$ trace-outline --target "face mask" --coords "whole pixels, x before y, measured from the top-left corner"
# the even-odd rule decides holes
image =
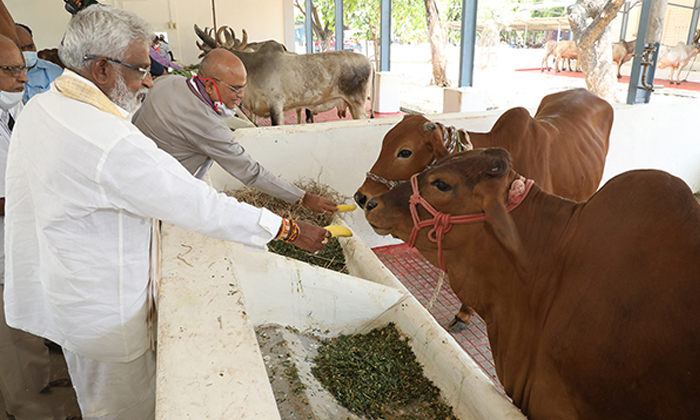
[[[230,118],[236,115],[236,109],[230,109],[221,101],[221,97],[215,79],[207,78],[200,78],[200,80],[209,80],[214,82],[214,86],[219,100],[214,102],[214,107],[217,114],[223,118]]]
[[[18,104],[22,100],[24,92],[23,91],[17,92],[12,92],[0,91],[0,108],[6,111],[12,108]]]
[[[22,53],[24,57],[26,64],[28,68],[35,66],[38,60],[37,52],[35,51],[23,51]]]
[[[227,108],[222,102],[217,101],[214,104],[216,108],[218,114],[223,118],[231,118],[235,116],[236,114],[236,110]]]

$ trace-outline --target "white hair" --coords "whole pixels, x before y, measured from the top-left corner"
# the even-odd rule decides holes
[[[150,23],[141,17],[132,12],[119,9],[106,5],[96,4],[83,9],[71,18],[58,50],[59,56],[62,61],[68,68],[78,72],[86,70],[89,66],[91,60],[86,60],[85,56],[93,56],[106,57],[123,60],[130,44],[141,41],[149,45],[154,35]]]

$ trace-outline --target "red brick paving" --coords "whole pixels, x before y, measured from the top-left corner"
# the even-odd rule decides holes
[[[654,79],[654,86],[660,86],[662,85],[666,88],[694,91],[700,91],[700,83],[688,81],[684,81],[679,85],[670,83],[670,80],[657,78]],[[568,71],[561,71],[558,73],[553,70],[543,73],[554,76],[561,76],[579,78],[583,78],[584,76],[582,72]],[[618,84],[629,85],[630,76],[622,75],[622,78],[618,79]],[[518,69],[515,71],[528,72],[540,72],[539,67],[534,69]],[[682,75],[683,76],[687,77],[687,71],[684,71]]]
[[[426,308],[437,286],[439,280],[440,270],[429,263],[417,250],[410,248],[404,244],[372,248],[374,252],[382,262]],[[503,390],[496,376],[495,368],[484,321],[475,313],[466,330],[453,336],[460,345],[494,382],[499,390]],[[429,311],[443,328],[447,327],[461,307],[460,302],[448,284],[449,279],[445,278],[441,291],[433,306]]]

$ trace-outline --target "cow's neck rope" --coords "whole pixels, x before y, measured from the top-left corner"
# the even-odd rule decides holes
[[[446,126],[438,122],[434,123],[441,128],[443,135],[443,144],[449,154],[470,150],[474,148],[467,131],[463,129],[457,129],[453,126]],[[401,180],[390,180],[370,172],[366,172],[366,178],[384,185],[390,190],[391,190],[405,181]],[[434,167],[438,160],[435,156],[432,161],[424,168],[427,169]],[[459,135],[461,132],[464,138],[463,142]]]
[[[456,216],[439,212],[420,195],[417,178],[418,174],[414,174],[410,179],[412,190],[412,194],[409,200],[409,206],[411,215],[413,222],[413,226],[408,243],[408,247],[414,247],[418,232],[425,227],[434,226],[428,233],[428,239],[432,242],[437,244],[438,250],[438,259],[441,270],[446,273],[442,247],[442,242],[445,235],[451,228],[453,224],[471,224],[481,222],[485,220],[485,213],[481,213],[461,215]],[[517,207],[525,198],[529,192],[533,184],[533,180],[520,176],[513,181],[510,188],[508,198],[505,203],[506,211],[510,212]],[[433,217],[432,219],[420,220],[417,209],[418,204],[423,206]]]

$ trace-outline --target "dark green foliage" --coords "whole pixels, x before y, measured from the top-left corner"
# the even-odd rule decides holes
[[[390,323],[385,328],[371,330],[368,334],[340,336],[334,339],[324,341],[324,345],[320,348],[312,371],[314,375],[335,397],[339,403],[356,414],[365,416],[369,419],[456,419],[449,406],[439,401],[440,391],[423,374],[423,369],[408,344],[409,338],[401,337],[394,324]]]

